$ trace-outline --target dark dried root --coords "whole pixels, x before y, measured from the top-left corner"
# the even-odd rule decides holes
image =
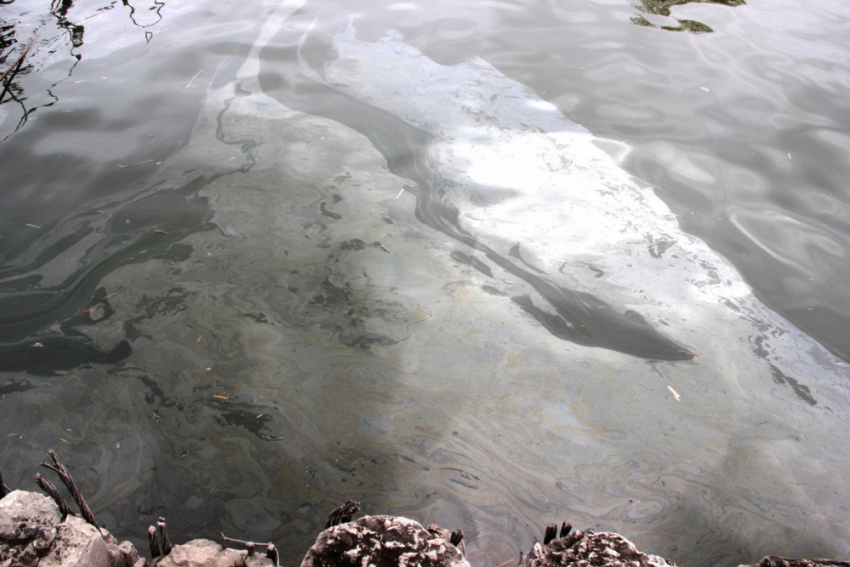
[[[156,559],[158,557],[162,555],[160,548],[159,540],[156,528],[153,526],[149,526],[148,531],[149,546],[152,559]]]
[[[11,492],[11,489],[3,482],[2,471],[0,471],[0,499],[4,498],[7,495]]]
[[[273,543],[261,543],[244,541],[226,537],[222,532],[221,534],[222,542],[222,546],[226,548],[227,544],[231,544],[243,546],[248,552],[248,557],[253,556],[258,546],[265,547],[266,549],[266,557],[270,559],[274,563],[275,567],[279,567],[279,553],[276,547]]]
[[[52,450],[48,450],[48,455],[52,464],[46,463],[42,463],[43,466],[57,473],[77,504],[84,519],[90,524],[96,527],[101,534],[99,526],[93,514],[75,484],[72,477],[67,469],[59,461],[56,452]]]
[[[168,537],[166,523],[163,517],[158,518],[157,526],[159,529],[161,538],[163,555],[166,556],[170,554],[173,548],[173,547]]]
[[[59,508],[64,520],[69,515],[76,516],[76,513],[72,510],[54,485],[48,481],[40,474],[36,473],[35,478],[36,483],[52,498]]]

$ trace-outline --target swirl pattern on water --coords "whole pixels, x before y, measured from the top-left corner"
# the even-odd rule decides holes
[[[329,85],[397,120],[380,124],[411,124],[428,136],[429,165],[444,179],[444,193],[400,191],[409,181],[393,175],[371,139],[344,125],[350,119],[327,84],[316,90],[316,114],[338,109],[338,121],[289,109],[260,88],[299,69],[297,46],[314,18],[307,10],[284,20],[280,35],[262,34],[263,64],[210,88],[193,140],[149,184],[158,191],[193,190],[183,197],[206,200],[215,230],[191,230],[181,240],[194,254],[124,263],[103,276],[102,286],[122,292],[108,300],[112,315],[76,329],[102,347],[127,337],[134,352],[107,372],[84,367],[62,378],[13,377],[2,387],[28,395],[8,395],[0,421],[4,431],[28,433],[7,438],[0,458],[14,464],[7,483],[23,484],[38,464],[41,450],[63,437],[74,450],[66,458],[106,527],[141,539],[150,520],[163,514],[180,537],[209,536],[221,529],[254,540],[275,540],[290,561],[300,557],[332,508],[349,497],[361,500],[368,512],[394,513],[464,529],[475,565],[497,565],[529,547],[547,522],[562,521],[623,532],[641,547],[683,563],[734,565],[767,554],[835,556],[850,553],[850,535],[844,519],[850,487],[839,472],[848,458],[846,375],[823,349],[754,299],[737,275],[699,241],[680,232],[664,206],[592,147],[592,137],[481,60],[450,68],[438,65],[393,36],[374,44],[357,40],[350,28],[332,38],[337,55],[322,70]],[[633,307],[668,336],[697,350],[700,357],[675,362],[652,362],[610,349],[590,348],[561,340],[509,297],[527,295],[533,307],[549,309],[545,296],[505,266],[518,267],[570,289],[607,299],[607,310]],[[424,199],[451,200],[457,212],[455,223],[477,239],[469,244],[436,229],[422,213]],[[450,77],[444,94],[416,91],[409,80],[416,65]],[[517,183],[513,168],[491,179],[487,174],[523,160],[528,184]],[[305,37],[302,51],[306,65],[326,48]],[[472,104],[501,92],[517,96],[491,108]],[[551,148],[558,141],[576,173],[565,173]],[[531,190],[554,179],[569,189],[558,193]],[[453,88],[472,98],[447,100]],[[479,247],[481,243],[506,262],[498,262]]]

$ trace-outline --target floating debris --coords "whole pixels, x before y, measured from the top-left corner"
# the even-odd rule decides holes
[[[194,81],[203,71],[203,69],[201,69],[196,75],[192,77],[192,78],[186,86],[185,88],[187,89],[191,86]]]
[[[668,385],[668,388],[675,398],[679,403],[681,400],[681,398],[679,394],[672,387]]]
[[[127,168],[148,163],[153,162],[153,159],[143,161],[139,162],[128,165],[123,165],[119,164],[118,167],[123,168]]]

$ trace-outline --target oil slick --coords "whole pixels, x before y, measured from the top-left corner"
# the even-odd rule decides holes
[[[148,192],[200,201],[196,218],[139,227],[139,246],[95,280],[102,289],[122,290],[109,305],[115,314],[94,324],[81,314],[78,328],[106,346],[128,341],[133,348],[90,353],[111,366],[80,367],[76,358],[29,381],[11,376],[0,429],[24,431],[10,416],[27,416],[43,431],[86,431],[86,444],[73,453],[97,486],[98,499],[130,534],[138,523],[137,507],[164,506],[188,540],[227,526],[265,533],[295,562],[303,533],[322,529],[326,511],[351,498],[433,523],[463,527],[470,554],[488,553],[496,564],[529,548],[547,523],[567,517],[576,525],[611,528],[682,564],[739,565],[767,550],[787,556],[843,556],[850,548],[850,530],[843,519],[850,504],[850,482],[837,473],[850,461],[847,374],[823,348],[760,304],[740,278],[701,242],[679,230],[675,219],[648,188],[619,169],[588,133],[531,91],[482,60],[440,66],[391,31],[375,42],[362,41],[350,21],[322,21],[300,2],[284,2],[273,12],[239,71],[214,72],[192,140],[159,167]],[[148,253],[172,238],[190,251],[180,257]],[[32,338],[13,354],[35,360],[61,343],[31,349]],[[123,230],[131,211],[115,215],[110,228]],[[80,378],[65,386],[52,376],[67,371]],[[672,384],[686,396],[677,404],[666,394]],[[100,449],[121,442],[120,458]],[[25,450],[9,443],[10,456]]]

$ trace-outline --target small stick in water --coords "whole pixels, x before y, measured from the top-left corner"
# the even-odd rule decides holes
[[[681,398],[677,391],[670,386],[668,385],[667,387],[673,395],[675,397],[676,401],[680,402],[681,400]]]
[[[186,86],[186,89],[188,89],[194,81],[203,71],[203,69],[201,69],[189,82]]]

